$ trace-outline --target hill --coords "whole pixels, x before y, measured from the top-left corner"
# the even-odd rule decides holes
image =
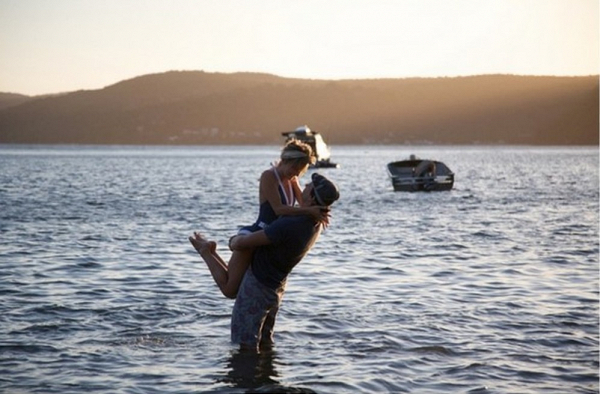
[[[11,105],[3,105],[5,95],[0,95],[0,143],[158,144],[248,144],[281,143],[281,132],[306,124],[323,133],[327,141],[333,144],[391,143],[580,145],[599,145],[599,77],[550,77],[495,75],[449,78],[424,78],[332,81],[283,78],[268,74],[242,73],[227,74],[187,71],[147,75],[120,82],[99,90],[79,91],[54,96],[34,97],[12,97]]]
[[[12,93],[0,93],[0,110],[13,106],[19,105],[26,102],[31,100],[32,97],[24,95]]]

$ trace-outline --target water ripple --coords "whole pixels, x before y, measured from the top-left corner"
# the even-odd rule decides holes
[[[236,351],[228,342],[232,301],[223,298],[186,238],[194,230],[202,230],[222,245],[239,226],[254,221],[258,175],[277,154],[278,147],[210,148],[3,148],[0,152],[0,392],[82,393],[296,392],[301,393],[598,393],[598,252],[598,149],[510,148],[413,148],[416,154],[445,160],[457,174],[456,188],[448,193],[394,193],[384,171],[385,163],[410,154],[401,147],[341,147],[334,152],[342,167],[327,173],[340,185],[342,197],[332,212],[332,224],[291,277],[278,320],[275,350],[255,356]]]

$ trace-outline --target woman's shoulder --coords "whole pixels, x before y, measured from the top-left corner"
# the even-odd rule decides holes
[[[268,169],[264,171],[263,171],[260,178],[261,181],[265,180],[270,181],[274,181],[276,180],[275,175],[272,169]]]

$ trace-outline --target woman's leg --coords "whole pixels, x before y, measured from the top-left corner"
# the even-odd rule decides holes
[[[237,251],[233,251],[228,264],[228,279],[226,285],[221,290],[226,297],[234,299],[237,295],[241,282],[250,264],[254,250],[248,249],[249,250]]]
[[[234,251],[231,256],[229,264],[226,264],[216,251],[216,244],[203,238],[200,234],[194,232],[194,237],[189,237],[190,241],[206,263],[213,278],[223,294],[227,297],[232,299],[236,297],[241,281],[250,263],[253,250]]]

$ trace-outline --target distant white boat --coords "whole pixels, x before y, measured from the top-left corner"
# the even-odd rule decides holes
[[[315,168],[337,168],[338,164],[330,161],[330,157],[331,153],[330,149],[324,141],[320,133],[309,128],[309,127],[305,125],[299,127],[292,131],[283,132],[282,135],[286,137],[286,143],[292,139],[296,139],[311,146],[316,156],[316,163],[310,167]]]

